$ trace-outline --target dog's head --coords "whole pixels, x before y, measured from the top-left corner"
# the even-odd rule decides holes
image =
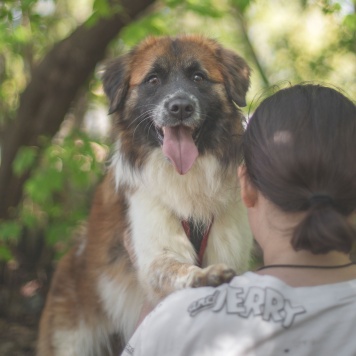
[[[173,38],[169,37],[149,38],[137,46],[132,51],[112,62],[107,68],[103,77],[104,89],[110,101],[110,113],[117,113],[117,121],[121,135],[128,158],[137,162],[142,155],[138,150],[161,147],[164,155],[169,159],[180,174],[184,174],[191,168],[199,154],[203,154],[208,151],[212,152],[221,160],[230,160],[226,156],[234,144],[234,137],[242,132],[241,116],[236,106],[246,106],[245,98],[249,85],[250,70],[244,60],[233,52],[220,46],[216,41],[199,36],[182,36]]]

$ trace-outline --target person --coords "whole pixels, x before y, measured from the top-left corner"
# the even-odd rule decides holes
[[[259,270],[234,277],[229,284],[178,291],[167,297],[144,319],[127,345],[123,355],[146,356],[207,356],[330,355],[347,356],[356,355],[356,342],[354,338],[354,328],[356,321],[356,267],[349,258],[356,236],[353,225],[356,200],[356,105],[334,88],[313,84],[291,86],[281,90],[264,100],[259,106],[248,123],[243,141],[244,160],[238,171],[241,184],[241,195],[247,210],[252,231],[263,252],[264,266]]]

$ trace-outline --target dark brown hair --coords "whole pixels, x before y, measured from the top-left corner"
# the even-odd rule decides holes
[[[293,86],[279,91],[263,101],[259,106],[248,123],[243,142],[243,151],[247,173],[253,185],[269,200],[285,212],[306,212],[305,216],[293,233],[292,244],[295,250],[305,249],[317,254],[326,253],[333,250],[349,253],[356,238],[356,234],[347,217],[356,209],[356,106],[351,100],[333,88],[311,84]]]

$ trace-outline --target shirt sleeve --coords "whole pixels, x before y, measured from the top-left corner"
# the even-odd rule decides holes
[[[136,330],[134,334],[126,345],[124,350],[121,355],[122,356],[136,356],[143,355],[145,354],[138,350],[142,350],[142,344],[145,342],[142,340],[145,340],[146,324],[150,324],[150,319],[155,317],[155,315],[163,302],[161,302],[156,308],[147,315],[139,326]]]
[[[140,326],[129,341],[126,345],[124,350],[121,355],[122,356],[128,356],[139,355],[135,350],[136,344],[139,342],[140,338],[141,330],[142,330],[141,326]]]

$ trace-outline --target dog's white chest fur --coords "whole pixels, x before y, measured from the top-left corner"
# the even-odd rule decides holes
[[[147,274],[153,262],[163,255],[169,256],[182,263],[196,263],[196,255],[193,247],[186,236],[182,227],[181,220],[190,219],[208,222],[214,219],[203,260],[203,267],[222,261],[239,272],[247,268],[248,256],[245,251],[250,251],[251,241],[247,218],[239,194],[239,189],[235,170],[225,171],[215,157],[211,155],[199,157],[192,168],[186,175],[182,176],[177,173],[163,156],[160,150],[156,149],[149,156],[144,168],[139,172],[134,172],[128,168],[118,152],[113,159],[117,188],[122,185],[133,187],[127,195],[129,203],[130,228],[138,265],[140,266],[139,275],[144,283],[149,279]]]

